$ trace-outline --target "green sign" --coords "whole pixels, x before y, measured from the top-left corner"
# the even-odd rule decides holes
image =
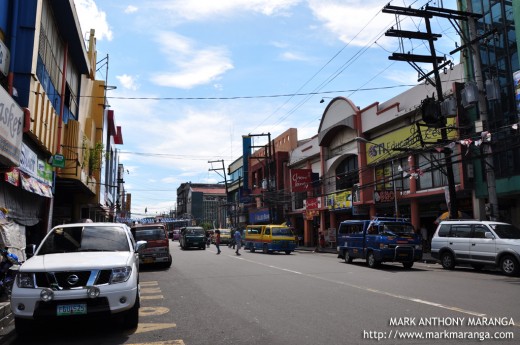
[[[61,168],[65,168],[65,159],[63,155],[59,154],[55,154],[52,158],[52,166],[55,167]]]

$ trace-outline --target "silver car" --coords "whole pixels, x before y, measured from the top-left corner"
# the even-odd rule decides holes
[[[431,256],[439,260],[444,269],[451,269],[460,264],[470,264],[473,268],[480,270],[486,265],[498,267],[506,275],[511,276],[520,274],[520,230],[512,225],[507,223],[489,221],[467,220],[451,220],[440,222],[432,239],[431,248]]]

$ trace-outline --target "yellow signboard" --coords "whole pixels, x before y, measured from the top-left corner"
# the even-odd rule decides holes
[[[327,196],[327,205],[329,209],[333,209],[350,208],[352,207],[352,193],[349,189],[349,191],[346,191],[333,194]]]
[[[421,148],[421,143],[418,136],[421,135],[424,142],[429,143],[433,143],[441,139],[442,140],[441,129],[437,128],[423,127],[419,127],[422,132],[418,133],[418,128],[416,124],[411,125],[397,130],[377,138],[366,144],[366,154],[367,164],[370,164],[382,159],[388,158],[392,156],[397,155],[400,151],[408,149],[417,149]],[[456,123],[454,118],[447,118],[447,139],[456,139],[458,134],[455,127]]]

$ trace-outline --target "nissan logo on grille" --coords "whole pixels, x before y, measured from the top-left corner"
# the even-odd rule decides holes
[[[79,277],[77,275],[73,274],[69,276],[68,276],[66,280],[69,285],[72,286],[78,283],[79,279]]]

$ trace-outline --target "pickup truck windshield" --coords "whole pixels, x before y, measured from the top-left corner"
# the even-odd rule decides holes
[[[290,236],[294,237],[294,235],[291,229],[289,228],[272,228],[272,235],[275,236]]]
[[[41,245],[36,255],[42,255],[58,253],[98,251],[130,251],[129,244],[126,233],[119,227],[111,227],[82,226],[78,227],[69,227],[57,228],[52,231]]]

